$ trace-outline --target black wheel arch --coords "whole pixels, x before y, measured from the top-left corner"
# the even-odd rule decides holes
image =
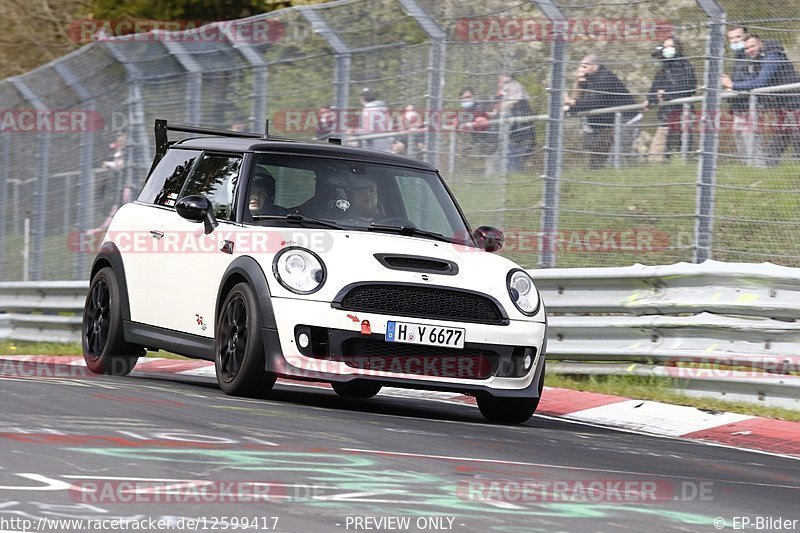
[[[277,327],[271,300],[271,294],[266,280],[266,276],[260,264],[253,258],[249,256],[240,256],[229,265],[224,274],[218,290],[215,307],[215,325],[222,305],[228,293],[237,283],[246,282],[253,290],[259,305],[262,328],[276,329]]]
[[[91,269],[90,282],[101,269],[109,266],[113,272],[119,287],[119,294],[121,315],[123,321],[130,321],[130,317],[131,319],[127,285],[124,266],[120,252],[116,245],[112,242],[105,242],[102,246],[98,254],[95,258]]]

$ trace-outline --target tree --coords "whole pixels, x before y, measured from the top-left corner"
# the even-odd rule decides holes
[[[115,21],[134,19],[174,21],[199,21],[230,20],[259,14],[291,6],[321,3],[326,0],[70,0],[1,0],[0,5],[0,79],[21,74],[68,53],[84,44],[77,37],[73,30],[77,21],[88,19]]]
[[[70,24],[87,5],[89,0],[3,0],[0,4],[0,79],[20,74],[63,55],[78,47],[78,43],[70,39],[68,33]]]
[[[121,2],[117,0],[90,0],[90,8],[93,18],[108,19],[127,19],[176,20],[229,20],[242,18],[291,6],[321,3],[326,0],[173,0],[169,1],[161,0],[130,0]]]

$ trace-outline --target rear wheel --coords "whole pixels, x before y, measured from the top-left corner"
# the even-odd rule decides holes
[[[125,342],[123,335],[119,285],[113,270],[108,266],[97,272],[91,282],[84,308],[82,327],[82,345],[84,358],[88,369],[97,374],[126,375],[132,371],[139,357],[146,353],[143,347]]]
[[[276,381],[276,376],[265,371],[265,360],[263,340],[261,332],[259,306],[251,288],[245,283],[239,283],[233,287],[224,300],[217,322],[215,342],[215,367],[218,382],[222,391],[229,395],[253,397],[263,397],[267,395]]]
[[[356,398],[365,399],[373,397],[379,393],[382,387],[380,384],[378,384],[367,382],[335,382],[331,384],[334,391],[340,396],[348,398]]]
[[[539,396],[534,398],[527,397],[521,398],[500,398],[486,394],[487,395],[481,395],[476,398],[479,409],[482,415],[488,420],[492,422],[515,424],[519,424],[523,423],[532,417],[536,410],[540,401],[543,389],[545,372],[545,368],[543,366],[538,385]]]

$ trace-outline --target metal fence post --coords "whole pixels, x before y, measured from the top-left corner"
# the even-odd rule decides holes
[[[622,113],[618,111],[614,115],[614,137],[613,141],[612,164],[615,169],[619,169],[621,165],[620,158],[622,142]]]
[[[438,116],[440,123],[426,129],[425,137],[426,155],[427,162],[437,167],[439,132],[443,124],[442,110],[443,100],[443,89],[445,82],[444,72],[446,49],[445,39],[446,33],[425,11],[415,0],[398,0],[408,15],[412,17],[432,40],[429,61],[429,71],[427,109],[430,116]]]
[[[251,121],[251,131],[257,132],[263,129],[265,123],[267,111],[267,83],[268,69],[266,61],[257,53],[253,49],[245,40],[233,40],[232,35],[228,32],[222,31],[225,42],[235,50],[250,64],[253,69],[253,104]]]
[[[509,117],[508,112],[501,109],[498,115],[499,120],[498,129],[500,137],[500,157],[501,155],[500,166],[501,175],[505,180],[505,177],[508,173],[509,138],[513,117]]]
[[[18,179],[7,180],[13,185],[12,199],[12,203],[14,211],[13,224],[13,232],[16,236],[20,234],[20,192],[19,194],[20,180]]]
[[[556,262],[556,244],[555,239],[558,226],[560,187],[560,182],[563,165],[563,109],[565,89],[565,67],[567,44],[564,39],[558,38],[553,40],[551,54],[548,122],[544,152],[544,191],[542,207],[539,266],[543,268],[553,268]],[[548,0],[533,1],[550,20],[565,20],[565,15]]]
[[[699,263],[712,258],[712,239],[716,176],[719,139],[722,61],[724,52],[726,15],[724,9],[714,0],[697,0],[698,4],[710,18],[709,38],[707,42],[704,81],[705,93],[702,107],[700,148],[699,153],[696,207],[694,262]]]
[[[72,220],[69,227],[75,224],[77,231],[82,232],[90,229],[94,198],[87,195],[94,194],[93,186],[93,134],[88,129],[80,132],[79,174],[76,185],[77,189],[73,203],[78,217]],[[76,95],[90,113],[95,112],[95,103],[90,94],[80,82],[78,77],[63,63],[57,63],[54,68],[64,82]],[[74,262],[74,279],[82,279],[85,273],[87,261],[86,252],[79,246],[75,253]]]
[[[188,124],[195,125],[199,124],[201,119],[200,114],[201,91],[202,81],[202,69],[192,56],[186,52],[182,44],[166,36],[162,42],[167,51],[174,56],[187,73],[188,83],[188,88],[186,98],[187,105],[186,110],[185,119]]]
[[[49,171],[50,143],[50,133],[44,131],[37,134],[36,171],[36,182],[33,197],[33,218],[31,232],[31,249],[28,279],[35,281],[42,281],[43,273],[44,240],[46,229],[47,199]],[[46,113],[47,108],[34,92],[19,78],[12,78],[11,82],[23,97],[37,110]]]
[[[7,229],[8,213],[7,209],[9,189],[9,178],[8,174],[9,170],[9,151],[8,146],[9,144],[7,136],[0,135],[0,279],[4,279],[5,275],[5,259],[7,256],[5,248],[5,237]]]
[[[341,111],[347,110],[349,103],[349,92],[351,57],[351,50],[345,43],[329,26],[312,6],[296,6],[295,8],[311,25],[313,31],[321,36],[334,51],[336,63],[334,84],[335,96],[335,105]]]
[[[146,128],[144,123],[145,117],[141,87],[142,77],[140,70],[131,63],[118,46],[114,46],[111,42],[105,42],[105,48],[117,62],[121,63],[127,74],[129,87],[128,92],[127,109],[128,113],[127,122],[127,141],[124,165],[125,179],[125,185],[131,187],[141,185],[145,178],[145,173],[149,168],[149,162],[147,156],[147,152],[149,145]],[[89,191],[85,195],[94,201],[95,195],[95,182],[93,173]],[[134,179],[134,173],[141,175],[141,179]]]
[[[450,135],[448,155],[448,176],[452,177],[455,166],[455,162],[457,146],[457,137],[456,130],[450,130]]]
[[[756,128],[758,127],[757,94],[751,93],[748,99],[749,108],[748,111],[748,123],[746,135],[746,148],[747,164],[753,164],[756,144]]]
[[[685,165],[688,161],[688,156],[690,136],[690,121],[691,105],[685,102],[682,106],[681,119],[680,123],[681,127],[681,153],[682,161]]]

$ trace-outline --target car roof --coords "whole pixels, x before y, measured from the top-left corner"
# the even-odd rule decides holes
[[[274,141],[252,138],[206,136],[178,141],[170,147],[215,151],[246,152],[265,152],[322,157],[401,166],[425,170],[436,171],[435,167],[427,163],[411,158],[390,153],[344,146],[334,143],[279,140]]]

